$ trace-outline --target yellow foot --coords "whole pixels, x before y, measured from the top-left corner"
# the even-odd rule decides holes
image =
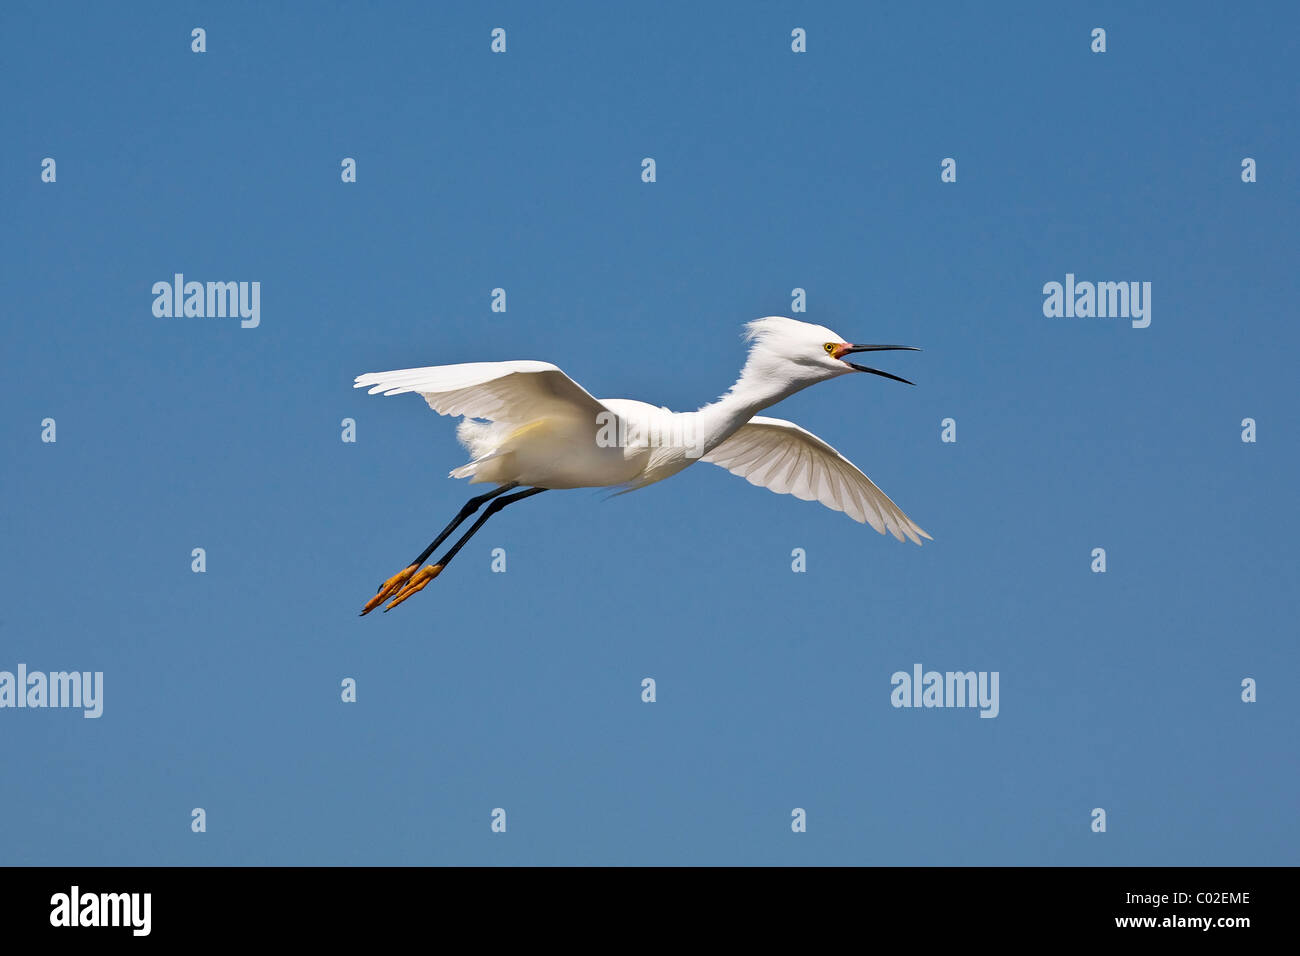
[[[416,574],[384,609],[385,614],[424,588],[427,584],[441,573],[444,565],[427,565]]]
[[[364,616],[376,608],[385,600],[404,587],[408,581],[417,570],[418,565],[413,564],[404,569],[383,583],[376,595],[367,602],[360,614]]]

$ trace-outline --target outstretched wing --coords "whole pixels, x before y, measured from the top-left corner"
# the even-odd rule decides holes
[[[431,408],[440,414],[520,424],[551,417],[585,417],[594,423],[596,415],[607,409],[556,366],[548,363],[527,360],[448,365],[363,374],[355,378],[355,387],[369,387],[369,394],[393,395],[414,392],[423,396]]]
[[[920,537],[932,538],[917,525],[859,469],[818,437],[791,422],[757,415],[701,459],[724,468],[754,484],[781,494],[791,494],[803,500],[817,500],[830,509],[844,512],[857,521],[867,523],[882,534],[887,530],[900,541],[905,537],[920,545]]]

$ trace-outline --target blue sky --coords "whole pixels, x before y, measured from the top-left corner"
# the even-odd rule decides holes
[[[105,713],[0,709],[0,863],[33,864],[1294,864],[1297,860],[1296,448],[1297,14],[1293,5],[1021,6],[820,4],[496,5],[6,4],[0,16],[9,95],[2,116],[6,343],[0,669],[103,671]],[[466,459],[452,428],[415,397],[373,398],[350,388],[358,372],[525,357],[555,362],[593,393],[692,409],[727,389],[743,361],[742,323],[790,311],[793,288],[807,290],[807,318],[854,340],[921,346],[876,363],[918,382],[914,389],[864,375],[815,386],[771,411],[819,434],[858,464],[936,540],[920,549],[703,464],[635,495],[553,491],[495,517],[443,577],[392,615],[355,616],[378,582],[409,562],[471,493],[445,474]],[[1152,323],[1044,317],[1042,286],[1070,273],[1082,280],[1152,282]],[[890,675],[923,667],[1000,673],[1000,711],[892,708]],[[154,317],[151,286],[179,272],[199,281],[260,281],[261,321]],[[507,29],[507,53],[489,52],[492,28]],[[357,183],[340,182],[342,158],[357,159]],[[1241,182],[1242,157],[1257,160],[1258,182]],[[206,29],[207,52],[191,53],[191,28]],[[807,30],[807,53],[790,51],[792,28]],[[190,832],[192,808],[207,811],[207,833]],[[944,157],[957,159],[957,182],[939,181]],[[357,680],[357,703],[339,700],[344,677]],[[1088,49],[1096,26],[1108,31],[1104,55]],[[657,680],[657,702],[640,701],[642,678]],[[507,833],[489,831],[495,807],[507,810]],[[794,807],[807,810],[807,833],[790,831]],[[1107,833],[1090,831],[1094,807],[1107,810]],[[791,549],[806,549],[807,572],[791,572]],[[507,289],[507,312],[489,310],[495,287]],[[1258,702],[1240,700],[1245,677],[1258,681]],[[641,182],[642,158],[655,158],[657,182]]]

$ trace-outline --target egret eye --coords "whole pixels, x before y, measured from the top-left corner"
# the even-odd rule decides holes
[[[829,342],[824,344],[824,350],[829,354],[833,354],[836,348],[836,344]]]

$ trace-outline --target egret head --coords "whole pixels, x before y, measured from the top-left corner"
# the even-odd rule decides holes
[[[808,384],[853,372],[865,372],[907,384],[914,383],[893,374],[847,361],[845,357],[855,353],[892,350],[918,350],[912,347],[874,344],[851,344],[829,328],[784,317],[773,316],[752,321],[746,325],[746,338],[753,342],[746,368],[764,377]]]

